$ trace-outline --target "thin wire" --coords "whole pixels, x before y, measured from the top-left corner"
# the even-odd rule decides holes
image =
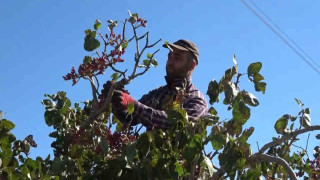
[[[267,22],[248,4],[243,0],[241,0],[255,15],[265,24],[280,38],[281,38],[282,41],[288,46],[298,55],[314,70],[320,75],[320,71],[309,62],[303,55],[299,52],[284,38]]]
[[[306,56],[319,68],[320,68],[320,65],[314,60],[296,43],[295,42],[295,41],[286,34],[274,21],[266,14],[251,0],[250,1],[255,7],[257,9],[274,25],[279,29],[281,33],[287,37],[299,50]]]

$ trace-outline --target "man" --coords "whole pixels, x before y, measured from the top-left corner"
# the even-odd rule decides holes
[[[134,111],[132,114],[132,119],[131,126],[140,123],[144,125],[148,129],[154,128],[161,129],[168,129],[170,125],[168,121],[168,117],[164,109],[168,106],[168,102],[179,101],[188,114],[188,119],[195,122],[201,117],[205,115],[208,111],[207,102],[203,94],[195,88],[191,81],[191,77],[194,70],[199,61],[199,53],[198,49],[194,43],[188,40],[181,39],[172,44],[169,43],[162,46],[169,49],[168,58],[166,65],[166,70],[167,76],[165,76],[167,84],[151,91],[145,95],[138,101],[134,100],[131,96],[124,92],[116,90],[113,95],[112,102],[115,109],[114,114],[124,123],[128,123],[129,121],[126,115],[127,108],[130,103],[134,103]]]

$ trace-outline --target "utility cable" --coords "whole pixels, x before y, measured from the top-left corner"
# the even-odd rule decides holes
[[[290,40],[301,52],[311,60],[314,64],[315,65],[319,68],[320,68],[320,65],[314,60],[296,43],[295,42],[295,41],[286,34],[274,21],[266,14],[251,0],[250,1],[254,6],[257,9],[276,27],[279,29],[282,34],[286,36],[286,38]]]
[[[282,37],[280,33],[279,33],[267,22],[248,4],[247,3],[246,1],[242,0],[240,1],[255,14],[258,18],[274,32],[285,44],[289,47],[298,55],[314,70],[320,75],[320,70],[319,70],[310,63],[309,60],[308,60],[298,51],[283,37]]]

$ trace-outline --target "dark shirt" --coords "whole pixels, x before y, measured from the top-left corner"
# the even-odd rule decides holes
[[[199,90],[195,88],[191,81],[191,77],[187,78],[177,79],[170,81],[166,77],[167,85],[157,88],[151,91],[147,94],[142,96],[140,100],[134,102],[134,109],[132,125],[139,123],[139,122],[145,126],[149,129],[153,128],[160,129],[168,129],[169,127],[168,117],[165,111],[163,106],[166,106],[163,101],[169,96],[173,97],[177,96],[177,92],[176,87],[180,88],[185,87],[184,96],[182,104],[183,109],[185,109],[188,115],[188,119],[195,122],[201,117],[207,114],[208,110],[207,102],[203,94]]]

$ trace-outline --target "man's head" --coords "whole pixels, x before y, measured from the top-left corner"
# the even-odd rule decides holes
[[[166,67],[167,76],[171,78],[182,78],[191,76],[193,71],[195,67],[198,63],[199,57],[199,53],[198,49],[195,44],[188,40],[186,40],[182,39],[172,44],[168,43],[169,44],[164,44],[163,47],[169,48],[168,58],[167,62]]]

